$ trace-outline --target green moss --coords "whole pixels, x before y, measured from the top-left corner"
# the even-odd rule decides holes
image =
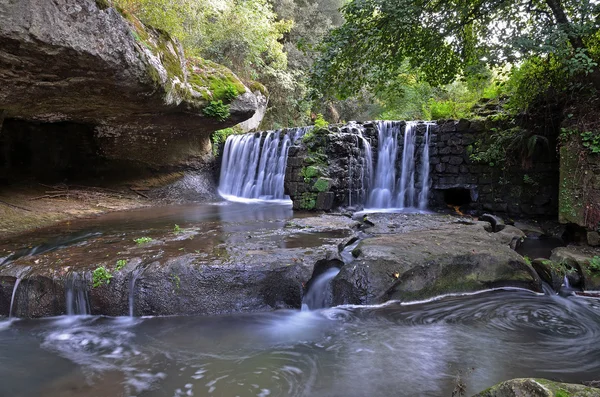
[[[252,81],[248,83],[248,88],[249,88],[251,92],[259,92],[268,98],[269,94],[268,89],[262,84],[256,81]]]
[[[313,186],[313,188],[319,192],[324,192],[328,190],[329,188],[329,180],[323,178],[319,178],[315,183]]]
[[[228,69],[225,66],[217,64],[211,61],[196,57],[188,58],[188,79],[193,89],[202,93],[205,100],[220,100],[226,102],[232,102],[237,96],[245,93],[246,89],[242,82]]]
[[[105,10],[111,7],[111,5],[109,1],[107,0],[95,0],[96,4],[100,10]]]
[[[583,225],[585,220],[584,215],[583,201],[580,196],[582,195],[580,188],[582,184],[579,176],[579,159],[576,148],[573,143],[560,147],[560,168],[559,191],[559,221],[562,223],[573,223]]]
[[[300,199],[300,208],[306,210],[311,210],[315,209],[316,205],[317,194],[312,192],[307,192],[303,193]]]
[[[312,166],[303,167],[301,170],[301,175],[303,176],[304,180],[307,184],[311,179],[317,177],[321,175],[321,171],[318,166],[314,166],[310,165]]]

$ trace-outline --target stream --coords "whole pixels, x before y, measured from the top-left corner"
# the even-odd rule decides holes
[[[460,373],[470,395],[506,379],[517,377],[543,377],[570,382],[594,380],[600,371],[600,302],[591,299],[542,295],[521,291],[493,291],[470,296],[455,297],[414,305],[390,304],[378,307],[340,307],[310,311],[277,311],[271,313],[208,317],[113,318],[90,316],[69,316],[36,320],[0,321],[0,395],[5,396],[215,396],[451,396],[456,377]]]
[[[0,318],[0,396],[30,397],[117,396],[451,396],[460,375],[469,396],[502,381],[518,377],[539,377],[574,383],[598,379],[600,369],[600,301],[576,296],[562,297],[550,292],[544,295],[521,290],[489,291],[467,296],[457,296],[408,305],[393,302],[379,306],[345,306],[319,309],[323,298],[308,289],[304,310],[278,310],[274,312],[215,316],[115,317],[74,315],[37,319]],[[156,208],[109,214],[96,219],[74,221],[60,233],[35,234],[29,253],[25,248],[14,255],[31,255],[33,250],[53,250],[69,244],[82,244],[86,236],[125,233],[130,237],[141,235],[142,223],[144,233],[178,224],[183,227],[204,222],[218,222],[225,231],[252,231],[258,228],[279,229],[294,216],[288,206],[230,204]],[[284,238],[280,244],[296,246],[319,244],[308,232],[292,240]],[[335,268],[323,274],[321,281],[313,283],[322,289],[337,272]]]

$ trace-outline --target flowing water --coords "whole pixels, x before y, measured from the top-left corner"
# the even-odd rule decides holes
[[[407,122],[404,128],[403,138],[403,148],[401,156],[401,165],[399,170],[400,174],[397,178],[398,149],[399,145],[398,141],[401,130],[400,123],[387,121],[378,121],[379,142],[376,171],[373,186],[366,206],[371,209],[414,209],[425,210],[427,206],[429,189],[429,131],[432,123],[424,123],[426,130],[423,136],[422,149],[419,157],[417,141],[417,128],[423,123],[415,122]]]
[[[208,317],[123,318],[87,317],[22,320],[0,323],[0,396],[188,396],[451,396],[456,376],[460,371],[469,396],[500,381],[516,377],[543,377],[572,382],[598,379],[600,372],[600,301],[574,297],[544,296],[518,291],[496,291],[471,296],[455,297],[414,305],[389,304],[381,307],[342,307],[303,312],[283,311],[261,314]]]
[[[328,304],[331,302],[331,293],[330,284],[333,279],[340,271],[336,266],[328,269],[321,274],[315,277],[310,284],[309,288],[302,301],[302,311],[306,311],[325,308],[332,305]]]
[[[88,296],[87,286],[89,283],[85,278],[77,273],[71,273],[67,279],[66,288],[66,297],[67,315],[71,316],[76,315],[88,315],[91,313]]]
[[[254,200],[290,200],[284,193],[284,179],[289,147],[308,132],[311,127],[302,127],[293,129],[263,132],[240,135],[232,135],[228,137],[224,148],[220,179],[219,192],[224,198],[241,201]]]

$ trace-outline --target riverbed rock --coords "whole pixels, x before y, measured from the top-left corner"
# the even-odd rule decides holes
[[[522,378],[520,379],[514,379],[503,382],[473,396],[474,397],[565,397],[569,396],[578,397],[600,397],[600,389],[574,384],[561,383],[543,379]]]
[[[338,246],[350,237],[352,232],[348,225],[354,222],[346,217],[338,217],[339,221],[327,225],[317,220],[302,219],[303,226],[291,224],[285,227],[276,223],[259,221],[234,223],[204,222],[202,226],[179,230],[148,230],[142,234],[112,233],[87,238],[37,254],[31,251],[20,257],[15,256],[0,268],[0,315],[8,315],[13,290],[15,294],[13,314],[18,317],[40,317],[65,314],[67,310],[66,299],[70,281],[75,273],[82,281],[73,293],[86,294],[91,314],[118,316],[129,314],[131,290],[133,293],[133,314],[138,315],[211,315],[228,313],[268,311],[281,308],[300,308],[305,287],[313,275],[330,265],[341,266]],[[94,277],[94,270],[105,268],[112,278]],[[96,288],[91,285],[100,279]],[[254,222],[265,226],[254,227]],[[18,289],[13,288],[20,279]]]
[[[445,294],[474,292],[492,288],[511,287],[525,288],[534,291],[541,291],[541,282],[535,271],[509,245],[513,238],[520,238],[520,231],[514,229],[514,236],[487,232],[484,227],[486,223],[435,215],[414,215],[390,214],[380,215],[370,214],[369,219],[377,225],[366,231],[374,236],[362,240],[353,252],[357,257],[351,264],[344,267],[333,282],[334,304],[376,304],[390,300],[409,301],[422,300]],[[373,233],[387,227],[395,232]]]
[[[577,272],[582,278],[581,288],[586,291],[600,291],[600,249],[582,246],[569,246],[567,247],[559,247],[554,249],[550,258],[553,262],[566,265],[577,270]]]

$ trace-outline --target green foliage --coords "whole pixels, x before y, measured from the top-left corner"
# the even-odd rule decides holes
[[[203,112],[206,116],[215,118],[220,121],[226,121],[230,116],[230,109],[228,104],[224,104],[222,100],[217,100],[215,101],[211,101],[203,110]]]
[[[599,273],[600,273],[600,256],[594,256],[593,258],[589,260],[589,269],[594,272]]]
[[[103,266],[95,269],[92,274],[92,284],[93,288],[96,288],[101,286],[104,284],[108,285],[113,277],[111,273]]]
[[[316,205],[317,193],[311,192],[304,192],[306,193],[302,193],[300,200],[300,208],[306,210],[310,210],[315,209]]]
[[[526,264],[530,266],[532,265],[532,261],[531,260],[528,256],[524,256],[523,258]]]
[[[119,260],[117,260],[116,264],[115,271],[120,271],[127,265],[127,261],[123,259]]]
[[[236,126],[231,128],[227,128],[213,132],[211,136],[211,140],[213,155],[216,156],[218,155],[218,150],[220,145],[224,144],[230,135],[240,134],[244,132]]]
[[[176,235],[180,233],[181,233],[181,229],[179,225],[175,224],[173,231],[174,234]]]
[[[581,133],[582,145],[588,149],[590,153],[596,154],[600,153],[600,132],[596,131],[587,131]]]
[[[486,142],[477,141],[474,146],[473,153],[469,156],[471,161],[478,163],[485,163],[491,166],[508,166],[520,163],[521,167],[526,169],[532,166],[532,159],[537,147],[542,146],[545,150],[549,150],[548,141],[546,137],[532,133],[530,130],[526,130],[519,127],[512,128],[504,129],[492,128],[493,134],[487,138]]]
[[[133,240],[136,244],[141,245],[148,243],[152,241],[152,238],[146,237],[141,237]]]
[[[317,116],[314,122],[314,124],[315,128],[319,129],[326,128],[330,125],[329,124],[326,120],[325,121],[322,114],[317,114]]]
[[[322,54],[312,69],[311,83],[317,90],[327,96],[348,97],[359,92],[361,88],[368,87],[375,92],[380,92],[408,71],[417,75],[417,81],[427,83],[434,87],[445,86],[460,77],[469,85],[469,91],[484,91],[484,97],[495,97],[504,87],[499,85],[485,89],[480,85],[490,78],[486,68],[523,63],[515,71],[511,89],[518,94],[513,103],[515,108],[524,109],[557,82],[558,88],[582,83],[579,78],[596,72],[600,51],[597,20],[600,4],[592,0],[568,1],[561,2],[518,0],[514,1],[468,0],[457,2],[414,0],[351,0],[342,10],[346,22],[327,36],[322,47]],[[433,109],[441,115],[450,114],[452,104],[444,103]]]
[[[301,170],[301,174],[303,177],[305,182],[309,183],[311,179],[320,176],[322,172],[321,171],[317,166],[306,166],[308,167],[303,167]]]

